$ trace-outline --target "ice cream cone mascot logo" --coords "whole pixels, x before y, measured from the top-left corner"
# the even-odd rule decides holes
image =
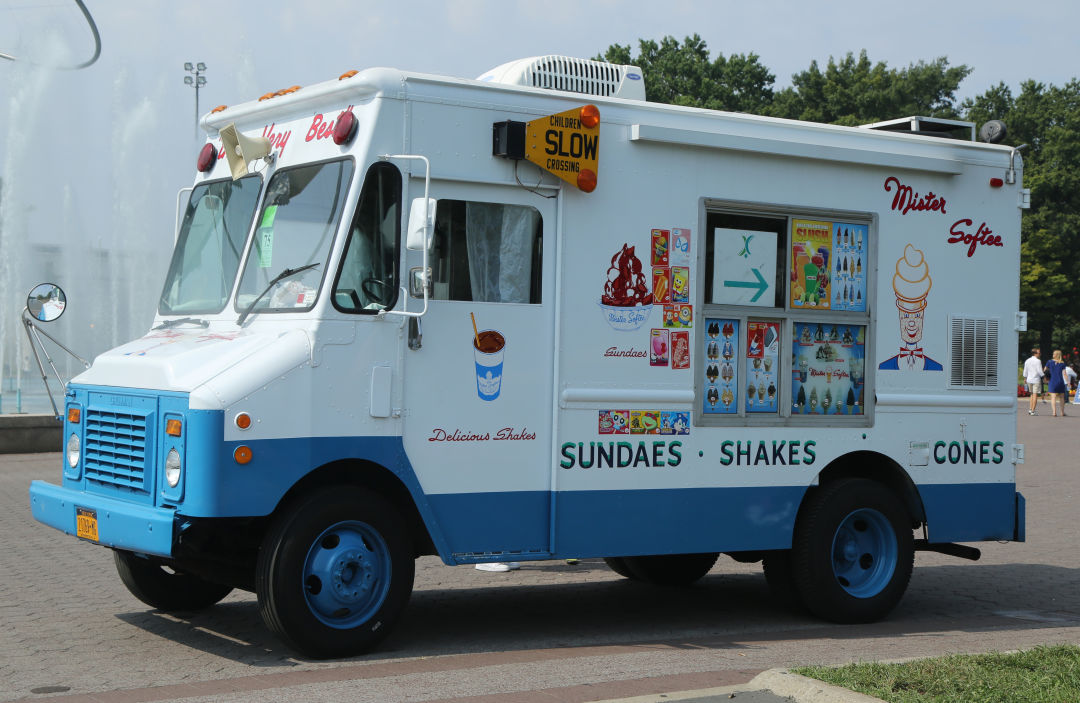
[[[915,370],[942,371],[942,365],[925,355],[923,349],[919,344],[923,335],[925,309],[927,305],[927,297],[932,286],[932,281],[922,251],[907,243],[903,255],[897,262],[892,282],[899,316],[900,333],[902,344],[898,354],[882,362],[878,368],[882,370]]]

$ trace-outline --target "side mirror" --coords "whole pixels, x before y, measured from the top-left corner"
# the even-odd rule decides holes
[[[425,251],[430,247],[433,232],[437,201],[432,198],[421,198],[413,199],[410,209],[406,246],[408,250]]]
[[[36,320],[46,322],[54,321],[62,315],[66,307],[66,296],[59,286],[49,283],[45,283],[35,286],[29,293],[26,306],[31,316]]]

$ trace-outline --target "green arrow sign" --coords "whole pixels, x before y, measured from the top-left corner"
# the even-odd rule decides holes
[[[758,289],[755,295],[751,298],[750,302],[755,302],[769,289],[769,284],[759,271],[755,268],[750,268],[757,280],[756,282],[748,281],[742,281],[724,280],[723,282],[725,287]]]

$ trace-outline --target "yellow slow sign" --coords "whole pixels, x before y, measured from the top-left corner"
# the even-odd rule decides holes
[[[599,112],[595,105],[586,106],[555,114],[526,123],[525,144],[525,158],[563,180],[586,192],[591,192],[596,188],[598,170]]]

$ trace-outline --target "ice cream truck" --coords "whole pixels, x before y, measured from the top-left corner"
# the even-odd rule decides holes
[[[102,354],[65,388],[62,483],[33,482],[29,497],[36,520],[112,550],[121,580],[139,600],[167,612],[209,608],[236,587],[255,592],[266,627],[305,656],[336,657],[369,650],[393,628],[411,595],[416,557],[435,554],[447,565],[601,557],[620,576],[647,584],[688,585],[710,572],[721,552],[741,562],[762,562],[766,581],[783,601],[834,622],[867,622],[885,617],[903,597],[919,549],[978,559],[974,541],[1024,541],[1024,503],[1014,480],[1024,447],[1016,442],[1014,378],[1017,347],[1021,210],[1029,203],[1017,148],[976,140],[973,124],[917,117],[861,127],[843,127],[649,103],[638,68],[550,56],[511,62],[473,80],[375,68],[212,111],[200,121],[207,134],[151,328],[144,336]]]

